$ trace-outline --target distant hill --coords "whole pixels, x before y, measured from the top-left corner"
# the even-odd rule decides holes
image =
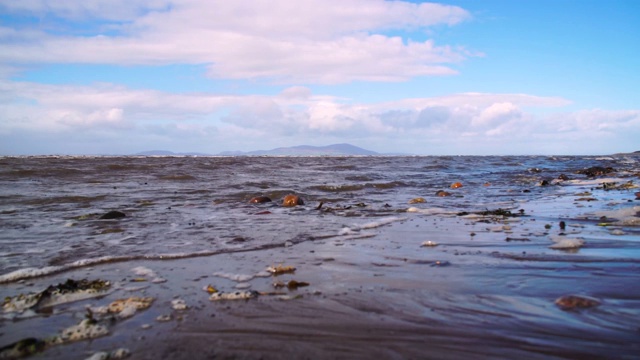
[[[160,150],[153,150],[149,151],[145,151],[133,154],[135,156],[211,156],[211,154],[201,153],[195,152],[179,153],[175,153],[170,151]]]
[[[219,155],[237,156],[241,155],[256,156],[338,156],[355,156],[380,155],[376,152],[372,151],[348,144],[332,144],[334,145],[322,146],[315,146],[303,145],[291,147],[284,147],[267,150],[262,150],[247,152],[228,152],[220,153]]]
[[[237,151],[227,151],[216,154],[216,156],[359,156],[382,155],[377,152],[365,149],[349,144],[344,143],[342,144],[336,144],[325,146],[315,146],[303,145],[291,147],[282,147],[269,150],[260,150],[247,152]],[[160,150],[154,150],[136,153],[132,155],[139,156],[212,156],[211,154],[190,152],[188,153],[175,153],[170,151]]]

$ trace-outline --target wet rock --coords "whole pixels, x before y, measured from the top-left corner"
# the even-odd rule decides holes
[[[267,268],[266,271],[274,275],[278,275],[287,273],[291,273],[295,271],[296,269],[295,267],[291,266],[284,266],[280,264],[280,265],[274,267],[272,266]]]
[[[46,345],[45,341],[39,339],[33,338],[27,338],[16,342],[0,348],[0,358],[5,359],[14,359],[21,358],[33,355],[44,350]]]
[[[304,201],[298,196],[297,195],[289,194],[290,195],[286,195],[283,201],[282,205],[286,207],[291,207],[299,205],[304,205]]]
[[[74,325],[61,331],[60,334],[48,339],[47,342],[51,344],[62,344],[76,341],[92,339],[110,334],[106,326],[95,323],[95,320],[91,319],[86,319],[81,321],[78,325]]]
[[[540,182],[540,186],[549,186],[550,184],[551,183],[547,180],[543,180]]]
[[[605,167],[595,166],[585,169],[576,171],[577,174],[580,174],[585,175],[589,177],[593,177],[602,176],[607,174],[614,173],[616,170],[611,167]]]
[[[451,184],[450,188],[455,189],[459,188],[463,186],[462,183],[458,182],[454,182],[456,183]]]
[[[118,211],[109,211],[101,216],[100,219],[117,219],[126,217],[126,214],[122,212]]]
[[[255,291],[239,291],[235,292],[219,292],[212,294],[209,298],[210,301],[237,300],[249,299],[257,297],[259,293]]]
[[[276,288],[281,288],[286,287],[291,290],[294,290],[300,287],[305,287],[310,285],[310,284],[306,282],[302,282],[295,280],[291,280],[286,283],[279,281],[276,282],[272,285]]]
[[[443,190],[440,190],[436,192],[436,196],[443,197],[451,196],[451,193],[448,192]]]
[[[601,305],[601,301],[595,298],[586,296],[578,295],[565,295],[555,300],[555,304],[564,310],[569,310],[579,308],[590,308],[595,307]]]
[[[636,192],[635,194],[636,198],[636,200],[640,200],[640,192]]]
[[[407,203],[412,204],[420,203],[424,203],[427,201],[424,198],[420,197],[412,199]]]
[[[424,241],[421,245],[421,247],[434,247],[438,245],[436,242],[432,241]]]
[[[270,202],[272,201],[271,198],[270,198],[266,196],[256,196],[258,197],[254,197],[249,201],[250,203],[259,204]]]
[[[558,180],[566,181],[571,179],[567,176],[568,175],[563,174],[562,174],[558,176]]]

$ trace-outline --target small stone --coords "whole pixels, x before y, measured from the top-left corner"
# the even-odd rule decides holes
[[[116,211],[109,211],[101,216],[100,219],[117,219],[121,218],[126,217],[126,214],[122,213],[124,212]]]
[[[463,186],[462,183],[458,182],[456,182],[452,184],[451,185],[450,187],[453,189],[456,189],[461,187]]]
[[[436,192],[436,196],[443,197],[451,196],[451,193],[450,193],[446,191],[440,190]]]
[[[421,244],[421,247],[434,247],[438,245],[436,242],[430,241],[426,241]]]
[[[424,203],[427,201],[424,198],[420,197],[412,199],[407,203],[412,204],[420,203]]]

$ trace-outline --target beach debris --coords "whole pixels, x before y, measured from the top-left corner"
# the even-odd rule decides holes
[[[188,308],[185,301],[182,299],[175,299],[171,301],[171,307],[175,310],[185,310]]]
[[[568,238],[564,236],[552,236],[550,237],[554,244],[548,247],[551,249],[562,250],[573,249],[577,249],[583,246],[585,242],[580,238]]]
[[[126,217],[126,214],[122,212],[113,210],[115,211],[110,211],[100,216],[100,219],[117,219]]]
[[[131,354],[129,350],[125,348],[120,348],[109,352],[105,351],[97,352],[85,360],[107,360],[122,359],[127,358]]]
[[[566,223],[564,221],[560,221],[559,224],[559,226],[561,230],[565,230],[566,228]]]
[[[203,288],[203,290],[210,294],[212,294],[218,292],[218,290],[213,286],[209,284]]]
[[[256,196],[249,200],[250,203],[259,204],[270,202],[272,201],[271,198],[270,198],[266,196]]]
[[[106,326],[98,324],[94,319],[91,318],[87,319],[83,319],[79,324],[71,326],[63,330],[57,335],[45,340],[47,344],[57,345],[83,340],[92,339],[107,335],[109,332]]]
[[[527,242],[531,240],[528,238],[520,238],[508,237],[504,240],[507,242],[516,241],[523,242]]]
[[[433,241],[429,240],[430,241],[426,241],[422,242],[421,247],[434,247],[438,245],[439,244]]]
[[[167,315],[160,315],[156,317],[156,321],[161,322],[167,322],[171,320],[172,318],[170,314],[165,314]]]
[[[569,310],[579,308],[590,308],[595,307],[601,305],[601,301],[595,298],[587,296],[579,295],[564,295],[555,300],[555,304],[564,310]]]
[[[208,299],[212,301],[235,300],[244,300],[254,298],[260,294],[256,291],[237,291],[235,292],[217,292],[212,294]]]
[[[40,339],[34,338],[26,338],[16,342],[0,348],[0,359],[16,359],[25,357],[33,355],[40,352],[44,350],[46,346],[46,342]]]
[[[619,229],[615,229],[610,232],[611,235],[622,236],[620,235],[624,235],[627,234],[623,231]]]
[[[286,207],[293,207],[299,205],[304,205],[304,201],[298,196],[293,194],[289,194],[284,197],[282,205]]]
[[[425,203],[426,201],[425,199],[421,197],[417,197],[417,198],[410,199],[408,203],[411,204],[421,203]]]
[[[66,303],[78,301],[100,296],[105,295],[110,286],[110,282],[102,280],[94,280],[90,281],[86,279],[78,280],[80,281],[69,279],[65,282],[50,286],[38,293],[20,294],[14,297],[8,297],[4,299],[3,308],[4,312],[22,312],[28,309],[38,310]]]
[[[286,287],[291,290],[294,290],[300,287],[305,287],[310,285],[310,284],[306,282],[302,282],[295,280],[291,280],[285,283],[281,281],[278,281],[272,284],[276,288],[281,288]]]
[[[130,280],[133,282],[140,282],[147,281],[146,277],[147,278],[152,278],[151,281],[153,283],[162,283],[167,281],[167,280],[159,276],[151,269],[143,266],[139,266],[132,269],[133,273],[141,277]]]
[[[281,264],[277,266],[270,266],[265,270],[274,275],[278,275],[283,274],[295,272],[296,268],[292,266],[284,266]]]
[[[460,182],[456,182],[452,184],[451,184],[450,188],[453,189],[455,189],[463,187],[462,183]]]
[[[451,193],[448,192],[443,190],[438,190],[440,191],[437,191],[435,195],[440,197],[444,197],[451,196]]]

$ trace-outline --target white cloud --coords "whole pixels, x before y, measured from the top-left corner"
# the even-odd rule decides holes
[[[475,93],[426,98],[401,99],[393,102],[365,103],[314,93],[307,87],[290,87],[275,95],[246,95],[226,96],[204,93],[168,93],[159,91],[139,90],[108,84],[98,84],[91,86],[49,85],[18,82],[0,82],[0,142],[7,140],[0,148],[3,153],[28,153],[36,148],[28,139],[47,138],[52,145],[47,152],[58,153],[68,149],[84,149],[83,153],[113,153],[112,146],[121,154],[163,147],[178,151],[200,151],[214,153],[227,150],[266,148],[306,143],[326,144],[332,141],[353,141],[379,151],[382,145],[393,151],[409,151],[427,153],[542,153],[607,153],[613,139],[628,138],[632,144],[640,133],[640,110],[613,111],[597,109],[566,113],[536,114],[535,109],[553,109],[570,103],[564,99],[520,94],[483,94]],[[17,137],[25,139],[21,142],[12,141]]]
[[[432,40],[415,40],[385,34],[387,30],[422,31],[436,25],[452,26],[470,18],[470,14],[460,7],[428,3],[418,4],[400,1],[354,0],[331,2],[316,0],[292,1],[287,0],[217,1],[176,0],[172,1],[97,1],[71,2],[29,0],[2,4],[10,11],[34,14],[51,14],[77,20],[79,28],[88,26],[83,16],[93,17],[107,22],[98,27],[83,30],[91,34],[73,35],[78,29],[69,29],[65,32],[48,32],[46,28],[0,29],[0,62],[14,65],[38,63],[141,64],[209,64],[208,75],[215,78],[242,79],[262,79],[290,83],[342,83],[356,80],[375,81],[397,81],[419,76],[456,74],[451,65],[462,61],[471,54],[464,48],[437,44]]]

